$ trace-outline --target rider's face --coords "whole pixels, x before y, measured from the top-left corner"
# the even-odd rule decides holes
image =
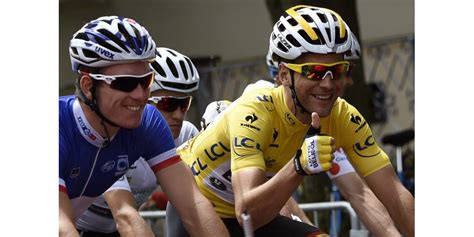
[[[179,136],[185,116],[187,111],[183,110],[181,107],[175,107],[177,108],[172,111],[159,110],[167,122],[170,128],[173,135],[174,140],[175,139]],[[179,98],[185,97],[190,95],[186,93],[172,91],[168,90],[158,90],[151,93],[151,96],[166,96],[181,97]]]
[[[299,73],[295,72],[294,74],[295,80],[294,80],[296,92],[299,99],[303,106],[310,112],[317,112],[321,118],[329,115],[333,105],[338,96],[341,95],[343,88],[345,79],[341,78],[332,78],[331,74],[327,74],[322,80],[311,80],[306,78]],[[295,61],[296,64],[313,63],[323,63],[328,64],[338,62],[343,60],[343,56],[340,54],[305,54]]]
[[[146,104],[150,89],[148,88],[144,89],[139,83],[136,88],[129,92],[125,92],[111,88],[106,82],[100,82],[97,89],[97,98],[99,107],[104,116],[121,127],[130,129],[137,128],[140,124],[142,113]],[[109,66],[102,69],[99,73],[106,75],[142,75],[150,71],[150,69],[147,62],[133,62],[135,63],[120,64]]]

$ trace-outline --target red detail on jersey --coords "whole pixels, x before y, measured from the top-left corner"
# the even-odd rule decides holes
[[[338,174],[341,168],[340,167],[337,163],[333,163],[331,169],[329,170],[332,175],[334,175]]]
[[[64,193],[67,194],[67,190],[65,186],[59,185],[59,191]]]
[[[167,167],[177,163],[181,161],[180,156],[178,155],[174,155],[176,156],[171,157],[164,161],[152,167],[152,169],[155,173]]]

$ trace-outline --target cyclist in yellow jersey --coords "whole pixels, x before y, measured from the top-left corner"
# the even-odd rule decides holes
[[[217,213],[221,216],[232,235],[237,236],[243,233],[237,223],[242,223],[241,213],[249,213],[251,222],[258,236],[291,234],[295,236],[306,236],[310,233],[317,233],[317,228],[279,216],[278,213],[305,176],[328,170],[330,166],[331,155],[336,148],[343,148],[358,172],[364,177],[368,184],[387,208],[403,233],[407,236],[413,236],[413,198],[399,182],[396,177],[387,156],[375,142],[370,128],[356,109],[338,96],[343,87],[343,79],[350,73],[351,64],[343,59],[351,54],[349,49],[354,41],[349,28],[338,14],[328,9],[306,6],[297,6],[287,10],[288,15],[281,17],[274,27],[270,39],[270,46],[279,64],[278,76],[283,85],[275,89],[257,89],[250,91],[237,100],[204,131],[195,138],[181,146],[178,151],[185,162],[189,165],[202,192],[214,205]],[[320,128],[320,133],[325,135],[316,135],[305,139],[305,135],[311,125]],[[303,149],[299,149],[304,140]]]
[[[326,172],[332,182],[336,185],[343,196],[351,205],[364,225],[373,236],[384,237],[401,236],[384,206],[356,172],[345,154],[343,149],[339,148],[334,154],[335,157],[330,170]],[[276,73],[278,73],[278,63],[272,60],[273,51],[269,49],[266,59],[269,70],[270,77],[274,79],[274,84],[267,81],[261,80],[246,87],[244,92],[257,87],[274,87],[282,84],[281,83]],[[280,212],[280,214],[295,219],[301,219],[307,223],[311,223],[294,199],[291,198]],[[352,57],[349,59],[358,59],[360,56],[360,46],[354,36],[355,44],[351,44]],[[344,90],[353,84],[351,75],[344,78],[343,88],[339,96],[342,96]],[[314,131],[308,131],[307,137],[314,135]],[[213,105],[217,102],[213,102],[206,109],[205,117],[209,107]],[[208,110],[216,112],[215,110]]]

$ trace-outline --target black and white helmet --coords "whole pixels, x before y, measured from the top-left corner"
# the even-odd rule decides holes
[[[155,80],[151,88],[151,92],[162,89],[185,93],[189,93],[198,89],[200,80],[198,72],[191,60],[186,56],[174,50],[168,48],[160,47],[156,49],[156,55],[155,60],[150,63],[150,67],[155,71]]]
[[[307,52],[312,53],[324,54],[335,53],[343,53],[348,56],[352,55],[351,48],[352,44],[357,41],[347,25],[343,20],[339,14],[329,9],[304,5],[299,5],[286,10],[287,16],[281,16],[278,22],[275,23],[270,38],[270,48],[275,54],[283,59],[289,60],[293,60],[297,58],[302,54]]]
[[[70,42],[69,52],[73,71],[77,72],[80,65],[91,67],[102,67],[141,60],[146,61],[154,58],[156,45],[152,38],[146,29],[131,18],[127,18],[116,16],[105,16],[97,19],[93,20],[86,24],[78,31],[74,34]]]

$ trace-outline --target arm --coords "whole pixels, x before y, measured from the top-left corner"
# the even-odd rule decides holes
[[[380,202],[373,193],[355,172],[350,172],[332,179],[337,186],[342,194],[350,203],[363,223],[374,236],[401,236],[395,227],[392,220],[384,206]]]
[[[59,236],[62,237],[79,237],[79,235],[75,227],[73,211],[71,205],[69,198],[65,192],[59,191]]]
[[[167,195],[170,202],[176,209],[188,233],[192,236],[230,236],[222,221],[215,212],[209,200],[204,197],[200,192],[196,184],[189,168],[182,162],[178,162],[155,173],[165,194]]]
[[[313,224],[306,215],[303,210],[299,207],[297,202],[295,201],[293,197],[290,197],[290,198],[280,212],[280,215],[282,215],[292,219],[294,218],[290,215],[295,215],[300,218],[302,222],[312,225],[314,225]]]
[[[232,183],[235,199],[235,210],[240,224],[241,222],[241,215],[245,210],[250,214],[252,221],[252,226],[256,229],[266,224],[276,217],[282,208],[296,189],[303,179],[303,176],[296,174],[292,158],[276,175],[266,182],[265,174],[263,170],[251,167],[238,170],[232,174]]]
[[[368,185],[382,203],[386,207],[392,218],[403,235],[409,237],[414,236],[414,198],[398,179],[391,165],[388,165],[369,175],[365,179]]]
[[[154,235],[150,228],[139,214],[136,208],[135,201],[133,195],[129,191],[121,189],[114,189],[104,193],[104,197],[111,210],[113,216],[117,226],[117,229],[121,236],[154,236]]]

